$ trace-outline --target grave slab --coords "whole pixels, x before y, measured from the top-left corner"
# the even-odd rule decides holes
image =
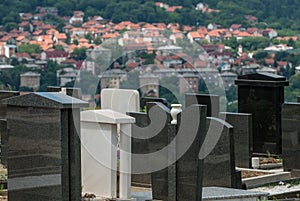
[[[248,168],[252,167],[251,166],[251,159],[253,151],[253,145],[252,120],[252,116],[251,114],[243,113],[237,113],[221,112],[220,114],[220,118],[225,120],[227,122],[233,126],[234,143],[235,155],[235,163],[237,167]]]
[[[41,92],[39,93],[32,93],[3,100],[4,104],[7,104],[7,133],[9,137],[8,168],[8,199],[16,201],[30,200],[45,201],[53,200],[74,201],[81,201],[81,176],[80,145],[80,123],[79,116],[80,108],[88,106],[86,102],[71,97],[60,93],[51,93]]]

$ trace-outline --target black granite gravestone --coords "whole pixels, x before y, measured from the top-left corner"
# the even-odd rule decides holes
[[[283,166],[285,171],[289,171],[294,170],[300,171],[300,103],[284,103],[282,109],[282,148]]]
[[[149,138],[149,151],[152,152],[163,150],[165,147],[168,154],[160,155],[159,161],[165,161],[166,168],[152,173],[152,186],[153,198],[170,201],[180,201],[193,200],[200,201],[201,199],[203,161],[198,159],[199,152],[205,136],[205,130],[206,106],[192,105],[181,113],[178,118],[178,124],[174,125],[170,124],[171,120],[169,110],[167,107],[160,103],[148,103],[147,106],[149,116],[151,121],[157,121],[156,125],[160,125],[161,128],[155,137]],[[157,119],[165,116],[168,118],[162,119]],[[163,126],[157,122],[164,122]],[[157,130],[157,128],[153,128],[152,130]],[[151,114],[154,109],[154,112]]]
[[[5,166],[7,166],[7,161],[8,147],[8,139],[6,125],[6,118],[7,108],[5,104],[2,104],[0,101],[0,121],[1,121],[0,125],[1,149],[1,163]],[[19,92],[17,91],[6,91],[0,90],[0,100],[17,96],[19,96]]]
[[[239,177],[240,173],[235,170],[234,144],[233,129],[231,125],[224,121],[218,118],[208,117],[207,120],[207,131],[206,138],[204,142],[204,150],[207,150],[208,154],[204,159],[203,182],[203,186],[213,186],[235,188],[241,188],[241,182],[236,181]]]
[[[251,166],[251,159],[253,151],[252,123],[252,116],[251,114],[243,113],[235,113],[224,112],[220,113],[220,118],[223,119],[231,125],[233,126],[234,145],[235,155],[235,163],[237,167],[246,168],[250,168]]]
[[[206,132],[206,114],[207,106],[201,105],[191,105],[182,112],[179,116],[178,126],[176,138],[176,148],[177,160],[176,164],[177,186],[177,200],[183,201],[190,200],[201,200],[202,194],[202,188],[203,166],[203,160],[199,160],[199,155],[200,149],[203,144]],[[182,151],[186,145],[188,148],[186,151]],[[180,155],[184,152],[182,156]]]
[[[174,132],[174,126],[169,125],[171,121],[170,109],[161,103],[153,102],[148,102],[146,105],[148,114],[150,114],[152,111],[156,121],[163,123],[159,124],[151,122],[152,126],[155,127],[151,130],[158,130],[158,133],[155,133],[155,136],[149,139],[149,152],[156,152],[163,149],[163,148],[168,146],[169,143],[173,140]],[[164,154],[159,157],[165,157],[159,160],[164,161],[163,167],[166,167],[161,170],[151,173],[152,193],[154,199],[159,199],[163,200],[170,201],[176,200],[176,172],[172,171],[175,167],[174,168],[175,164],[168,166],[168,154]],[[173,153],[176,152],[175,148],[174,146]],[[154,159],[154,161],[158,159]]]
[[[14,96],[19,96],[19,92],[17,91],[6,91],[0,90],[0,100],[2,100],[7,98],[16,97]],[[5,119],[6,117],[6,105],[5,105],[1,103],[0,104],[0,119]]]
[[[218,95],[202,94],[187,93],[185,97],[185,106],[187,107],[194,104],[206,105],[207,107],[207,117],[219,117],[219,97]]]
[[[253,116],[253,151],[260,153],[269,153],[280,154],[282,150],[281,149],[282,138],[281,137],[281,107],[284,101],[284,86],[287,86],[289,84],[285,77],[267,73],[255,73],[257,74],[252,74],[240,76],[238,78],[235,82],[238,86],[238,111],[241,113],[251,113]]]
[[[148,143],[148,139],[146,138],[147,139],[142,138],[149,129],[145,129],[149,124],[149,119],[147,113],[135,112],[130,112],[127,114],[136,119],[135,123],[132,127],[132,137],[131,141],[132,145],[132,153],[135,154],[147,154],[149,151]],[[151,184],[151,174],[136,174],[132,173],[131,180],[133,184],[137,185],[146,186],[150,186]],[[133,157],[132,159],[132,167],[136,167],[137,163],[136,165]],[[149,163],[145,157],[145,163]]]
[[[8,196],[9,200],[20,201],[28,200],[43,201],[57,200],[68,201],[81,201],[81,162],[80,158],[81,154],[80,146],[80,108],[88,106],[86,102],[71,97],[60,93],[52,93],[42,92],[40,93],[33,93],[4,100],[7,105],[8,110],[7,115],[7,124],[9,140],[8,169]]]
[[[143,109],[146,105],[147,102],[158,102],[163,104],[168,107],[168,103],[166,99],[165,98],[161,98],[147,97],[142,97],[140,101],[140,107]]]

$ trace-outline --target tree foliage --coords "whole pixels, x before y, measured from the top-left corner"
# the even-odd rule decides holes
[[[253,0],[249,1],[231,0],[202,0],[201,2],[206,3],[211,8],[220,10],[222,12],[208,14],[195,10],[198,0],[187,0],[183,1],[177,0],[161,0],[161,2],[169,4],[170,6],[177,5],[183,6],[183,9],[176,10],[175,12],[167,12],[163,9],[154,5],[154,0],[101,0],[21,0],[4,0],[0,2],[0,18],[3,26],[6,25],[7,30],[12,28],[21,21],[18,13],[27,12],[35,12],[37,6],[52,7],[56,7],[60,16],[71,16],[74,10],[81,10],[85,12],[85,18],[92,16],[99,15],[114,22],[129,20],[133,22],[177,22],[188,25],[206,25],[209,23],[217,23],[225,27],[235,23],[242,24],[249,27],[249,23],[244,15],[252,15],[258,18],[259,24],[256,25],[263,28],[268,27],[285,30],[287,29],[300,30],[300,13],[297,8],[300,6],[300,1],[294,0]],[[58,22],[62,28],[63,21]]]

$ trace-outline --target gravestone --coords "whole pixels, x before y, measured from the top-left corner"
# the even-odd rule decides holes
[[[0,140],[1,146],[1,163],[5,166],[7,166],[7,161],[8,147],[8,141],[7,130],[6,125],[7,127],[6,118],[7,108],[5,104],[3,104],[0,102],[0,132],[1,142]],[[19,92],[17,91],[6,91],[0,90],[0,100],[17,96],[19,96]]]
[[[86,102],[71,97],[60,93],[53,93],[41,92],[39,93],[32,93],[4,100],[7,105],[7,130],[9,138],[8,169],[8,199],[16,201],[32,200],[41,201],[57,200],[70,201],[81,201],[81,186],[80,129],[80,121],[79,116],[80,108],[88,106]]]
[[[207,117],[219,117],[219,96],[217,95],[203,94],[187,93],[185,97],[185,100],[186,108],[193,104],[207,105]]]
[[[300,103],[284,103],[282,109],[282,148],[283,166],[285,171],[297,170],[300,171],[300,116]]]
[[[251,113],[253,116],[253,151],[259,153],[267,153],[280,154],[282,150],[281,149],[282,138],[281,134],[281,107],[284,101],[284,86],[288,86],[289,82],[287,81],[285,77],[267,73],[255,73],[257,74],[252,74],[240,76],[238,78],[235,82],[238,86],[238,112],[243,113]]]
[[[165,168],[152,173],[152,185],[153,199],[174,201],[197,200],[197,201],[201,200],[202,178],[203,161],[198,159],[199,152],[205,136],[205,130],[206,106],[193,105],[188,108],[179,114],[178,125],[174,125],[170,124],[171,120],[169,110],[167,107],[160,103],[148,103],[147,107],[149,115],[153,111],[152,119],[150,115],[150,121],[154,120],[153,118],[166,117],[166,118],[157,120],[158,122],[162,122],[159,126],[159,132],[153,137],[149,139],[149,150],[151,153],[157,151],[165,150],[166,154],[159,155],[161,158],[154,158],[151,162],[157,161],[165,162]],[[158,125],[154,130],[157,130]]]
[[[19,92],[17,91],[6,91],[0,90],[0,100],[2,100],[7,98],[16,97],[14,96],[19,96]],[[0,104],[0,119],[5,119],[6,117],[6,105],[1,103]]]
[[[206,132],[206,113],[207,107],[203,105],[192,105],[184,110],[181,114],[179,119],[177,132],[176,139],[176,154],[178,159],[176,163],[177,187],[177,200],[185,201],[188,200],[195,200],[200,201],[202,196],[202,190],[203,164],[203,160],[199,160],[199,155],[200,149],[203,144]],[[190,147],[185,151],[181,150],[186,146]],[[182,156],[178,154],[184,153]]]
[[[67,95],[71,96],[75,98],[81,99],[82,97],[82,95],[81,88],[65,87],[52,86],[48,86],[47,88],[47,92],[61,92]]]
[[[152,103],[150,102],[146,104],[148,114],[152,113],[155,118],[152,119],[161,123],[151,123],[152,129],[147,129],[148,133],[152,131],[155,135],[149,139],[149,152],[152,153],[159,151],[168,146],[169,143],[173,140],[174,132],[174,126],[169,125],[171,121],[170,109],[161,103]],[[176,200],[176,172],[174,172],[175,164],[168,166],[168,157],[169,153],[167,149],[167,152],[157,156],[161,158],[153,158],[149,157],[148,161],[163,161],[163,169],[151,173],[151,178],[153,199],[170,200]],[[170,147],[175,154],[175,147]],[[152,120],[151,116],[149,120]]]
[[[300,96],[297,97],[297,101],[299,104],[300,100]]]
[[[235,188],[241,188],[241,182],[238,182],[240,173],[235,171],[234,145],[233,127],[226,122],[218,118],[208,117],[207,120],[207,132],[203,147],[200,148],[207,152],[204,159],[203,182],[203,186],[207,187],[212,186],[224,187]]]
[[[124,114],[108,109],[103,109],[99,110],[89,110],[81,112],[81,121],[82,133],[81,137],[82,143],[82,175],[83,193],[92,193],[99,197],[110,198],[117,198],[117,160],[118,138],[118,126],[119,124],[120,138],[119,144],[120,148],[120,159],[119,163],[120,177],[120,193],[119,197],[123,199],[130,199],[131,167],[131,124],[135,122],[135,119]]]
[[[168,107],[168,103],[166,99],[165,98],[161,98],[147,97],[142,97],[140,101],[140,106],[142,109],[146,107],[146,103],[149,102],[159,102],[163,104]]]
[[[110,89],[106,88],[108,89],[102,89],[101,94],[101,109],[111,109],[117,112],[119,112],[125,114],[128,112],[138,112],[140,108],[140,105],[139,94],[137,90],[116,89]]]
[[[146,127],[149,125],[149,119],[147,113],[137,112],[129,112],[128,115],[134,118],[135,118],[136,122],[135,123],[132,127],[132,153],[135,154],[147,154],[149,151],[148,143],[148,138],[144,139],[146,138],[148,133],[144,133],[149,131],[150,130]],[[134,174],[134,171],[131,178],[132,183],[136,185],[149,186],[151,185],[151,175],[150,173],[140,174]],[[132,167],[134,167],[139,164],[135,164],[134,158],[133,157],[132,163]],[[150,161],[145,158],[145,163],[149,163]]]
[[[243,113],[239,113],[221,112],[220,114],[220,118],[223,119],[231,125],[233,126],[234,145],[235,155],[235,163],[237,167],[245,168],[249,168],[252,167],[251,164],[251,159],[253,151],[252,123],[252,116],[251,114]]]

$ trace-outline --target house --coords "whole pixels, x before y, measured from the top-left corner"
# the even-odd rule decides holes
[[[59,64],[63,61],[65,61],[68,57],[68,53],[62,50],[56,50],[52,51],[45,51],[41,53],[41,60],[50,60],[55,61]]]
[[[212,23],[211,23],[209,24],[208,24],[207,28],[208,30],[212,30],[221,28],[221,25],[216,24]]]
[[[32,32],[33,30],[33,25],[27,21],[22,21],[19,25],[19,31],[21,32],[28,31]]]
[[[173,43],[174,44],[178,43],[177,42],[177,40],[185,39],[183,38],[185,37],[183,33],[174,33],[172,34],[171,34],[169,38]]]
[[[119,69],[113,69],[111,70],[107,70],[99,76],[100,80],[101,88],[120,88],[120,82],[126,79],[126,72],[123,71]]]
[[[262,31],[262,35],[265,37],[269,37],[267,38],[271,39],[278,36],[278,33],[273,29],[269,28],[267,29],[266,29]]]
[[[237,30],[241,30],[242,26],[241,24],[232,24],[229,29],[229,31],[232,31],[230,32]]]
[[[209,31],[205,37],[205,39],[211,43],[218,41],[219,41],[223,40],[226,33],[226,30],[222,29],[214,29],[210,31]]]
[[[204,39],[205,39],[205,35],[201,34],[200,33],[195,31],[196,32],[190,32],[187,34],[187,38],[189,39],[191,43],[198,42]]]
[[[185,73],[183,74],[178,76],[179,78],[179,92],[180,94],[184,94],[188,92],[197,93],[199,92],[199,76],[194,74],[195,73]]]
[[[139,78],[140,87],[142,94],[142,96],[149,96],[151,94],[152,97],[159,97],[159,77],[151,73],[146,73],[139,76]]]
[[[40,86],[40,73],[32,72],[27,72],[20,75],[20,85],[21,87],[25,87],[32,88],[35,92]]]
[[[225,90],[228,90],[230,87],[235,85],[235,81],[237,78],[237,74],[230,72],[227,71],[227,72],[220,73],[222,74],[220,75],[223,82],[223,87],[224,85]]]
[[[80,11],[74,11],[73,14],[74,15],[70,18],[69,23],[72,24],[82,24],[83,22],[83,20],[84,12]]]
[[[72,68],[62,68],[64,69],[57,70],[56,75],[57,76],[58,86],[66,86],[66,84],[76,82],[78,82],[80,78],[80,70],[79,70]]]
[[[170,12],[175,12],[175,10],[179,10],[183,8],[182,6],[172,6],[165,9],[167,10],[165,11]]]

